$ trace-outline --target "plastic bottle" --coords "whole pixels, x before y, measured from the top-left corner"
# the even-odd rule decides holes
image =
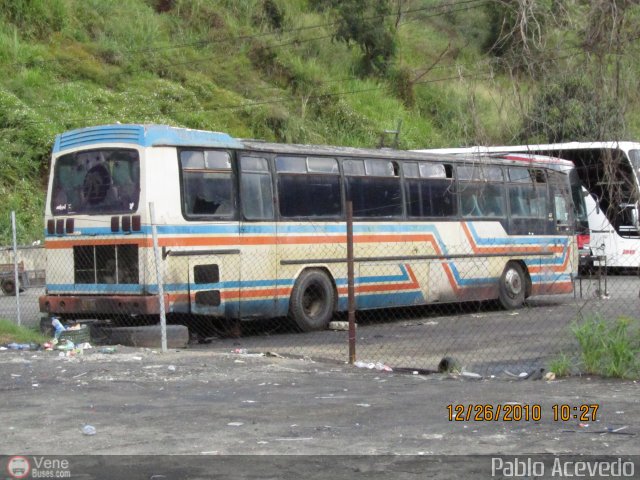
[[[63,342],[59,343],[56,347],[56,349],[64,351],[69,351],[73,350],[75,346],[74,343],[69,340],[64,340]]]

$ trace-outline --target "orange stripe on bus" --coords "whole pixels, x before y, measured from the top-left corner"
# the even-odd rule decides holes
[[[410,290],[415,290],[420,288],[420,285],[413,271],[409,264],[404,264],[410,279],[410,283],[393,283],[369,285],[361,285],[355,286],[355,293],[361,293],[378,292],[387,291]],[[348,294],[348,286],[344,286],[337,289],[340,295],[344,295]]]
[[[528,266],[529,271],[535,273],[547,271],[562,272],[566,271],[569,261],[571,257],[571,246],[569,246],[563,262],[561,265],[532,265]]]

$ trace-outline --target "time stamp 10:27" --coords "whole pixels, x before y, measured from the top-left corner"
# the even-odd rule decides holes
[[[539,404],[523,404],[509,403],[507,404],[450,404],[446,406],[449,421],[533,421],[537,422],[542,420],[543,414],[543,407]],[[551,414],[553,421],[567,421],[576,420],[583,422],[596,421],[599,404],[582,404],[574,406],[567,404],[552,404],[551,409]]]

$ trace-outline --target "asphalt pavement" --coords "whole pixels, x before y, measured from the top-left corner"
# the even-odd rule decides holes
[[[572,454],[623,457],[638,454],[640,416],[638,382],[580,376],[552,381],[505,378],[473,378],[462,375],[385,372],[343,364],[251,354],[200,350],[171,351],[164,354],[151,350],[120,347],[114,355],[87,350],[81,357],[65,357],[56,352],[0,352],[0,380],[3,420],[0,424],[1,454],[58,458],[70,455],[126,455],[110,461],[113,468],[133,458],[156,469],[157,478],[223,478],[214,476],[186,476],[190,466],[202,465],[202,456],[259,455],[260,460],[236,463],[238,472],[251,472],[236,478],[293,478],[301,467],[285,457],[280,476],[260,476],[274,467],[276,455],[306,455],[303,463],[311,462],[314,472],[309,478],[325,478],[317,468],[346,465],[335,478],[354,478],[355,473],[378,473],[362,478],[427,478],[410,475],[430,471],[434,478],[452,478],[460,465],[468,465],[471,478],[484,478],[492,458],[499,455]],[[436,459],[438,455],[474,455],[451,464],[448,456],[432,465],[398,463],[397,455]],[[159,456],[180,454],[195,456],[178,475]],[[92,457],[72,457],[76,470],[89,469]],[[86,424],[95,427],[95,435],[84,435],[82,429]],[[326,455],[348,456],[328,461]],[[156,461],[134,455],[153,455]],[[171,457],[174,467],[181,459]],[[264,454],[271,457],[266,467]],[[98,475],[81,478],[108,478]]]

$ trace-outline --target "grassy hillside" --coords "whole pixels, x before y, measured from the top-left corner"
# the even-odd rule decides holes
[[[393,14],[381,20],[390,23],[397,48],[386,72],[361,73],[362,50],[335,38],[338,13],[328,0],[0,0],[0,195],[0,244],[10,240],[9,211],[17,210],[20,242],[28,243],[42,236],[42,216],[49,154],[55,134],[73,128],[114,122],[159,123],[228,132],[232,135],[280,141],[374,147],[383,131],[402,123],[401,148],[448,146],[478,143],[507,143],[541,135],[526,119],[540,93],[561,82],[587,55],[556,62],[553,57],[569,45],[582,45],[584,28],[577,19],[589,19],[589,7],[576,0],[562,17],[577,20],[563,29],[555,24],[546,31],[543,46],[532,33],[532,45],[538,47],[530,63],[514,67],[506,61],[517,57],[523,46],[512,40],[505,52],[487,51],[486,44],[492,40],[492,12],[482,0],[388,0]],[[617,55],[593,65],[603,70],[589,78],[614,79],[625,92],[637,92],[634,56]],[[634,109],[638,97],[626,93],[621,134],[638,137],[640,123]],[[603,85],[593,83],[582,87],[602,91]]]

